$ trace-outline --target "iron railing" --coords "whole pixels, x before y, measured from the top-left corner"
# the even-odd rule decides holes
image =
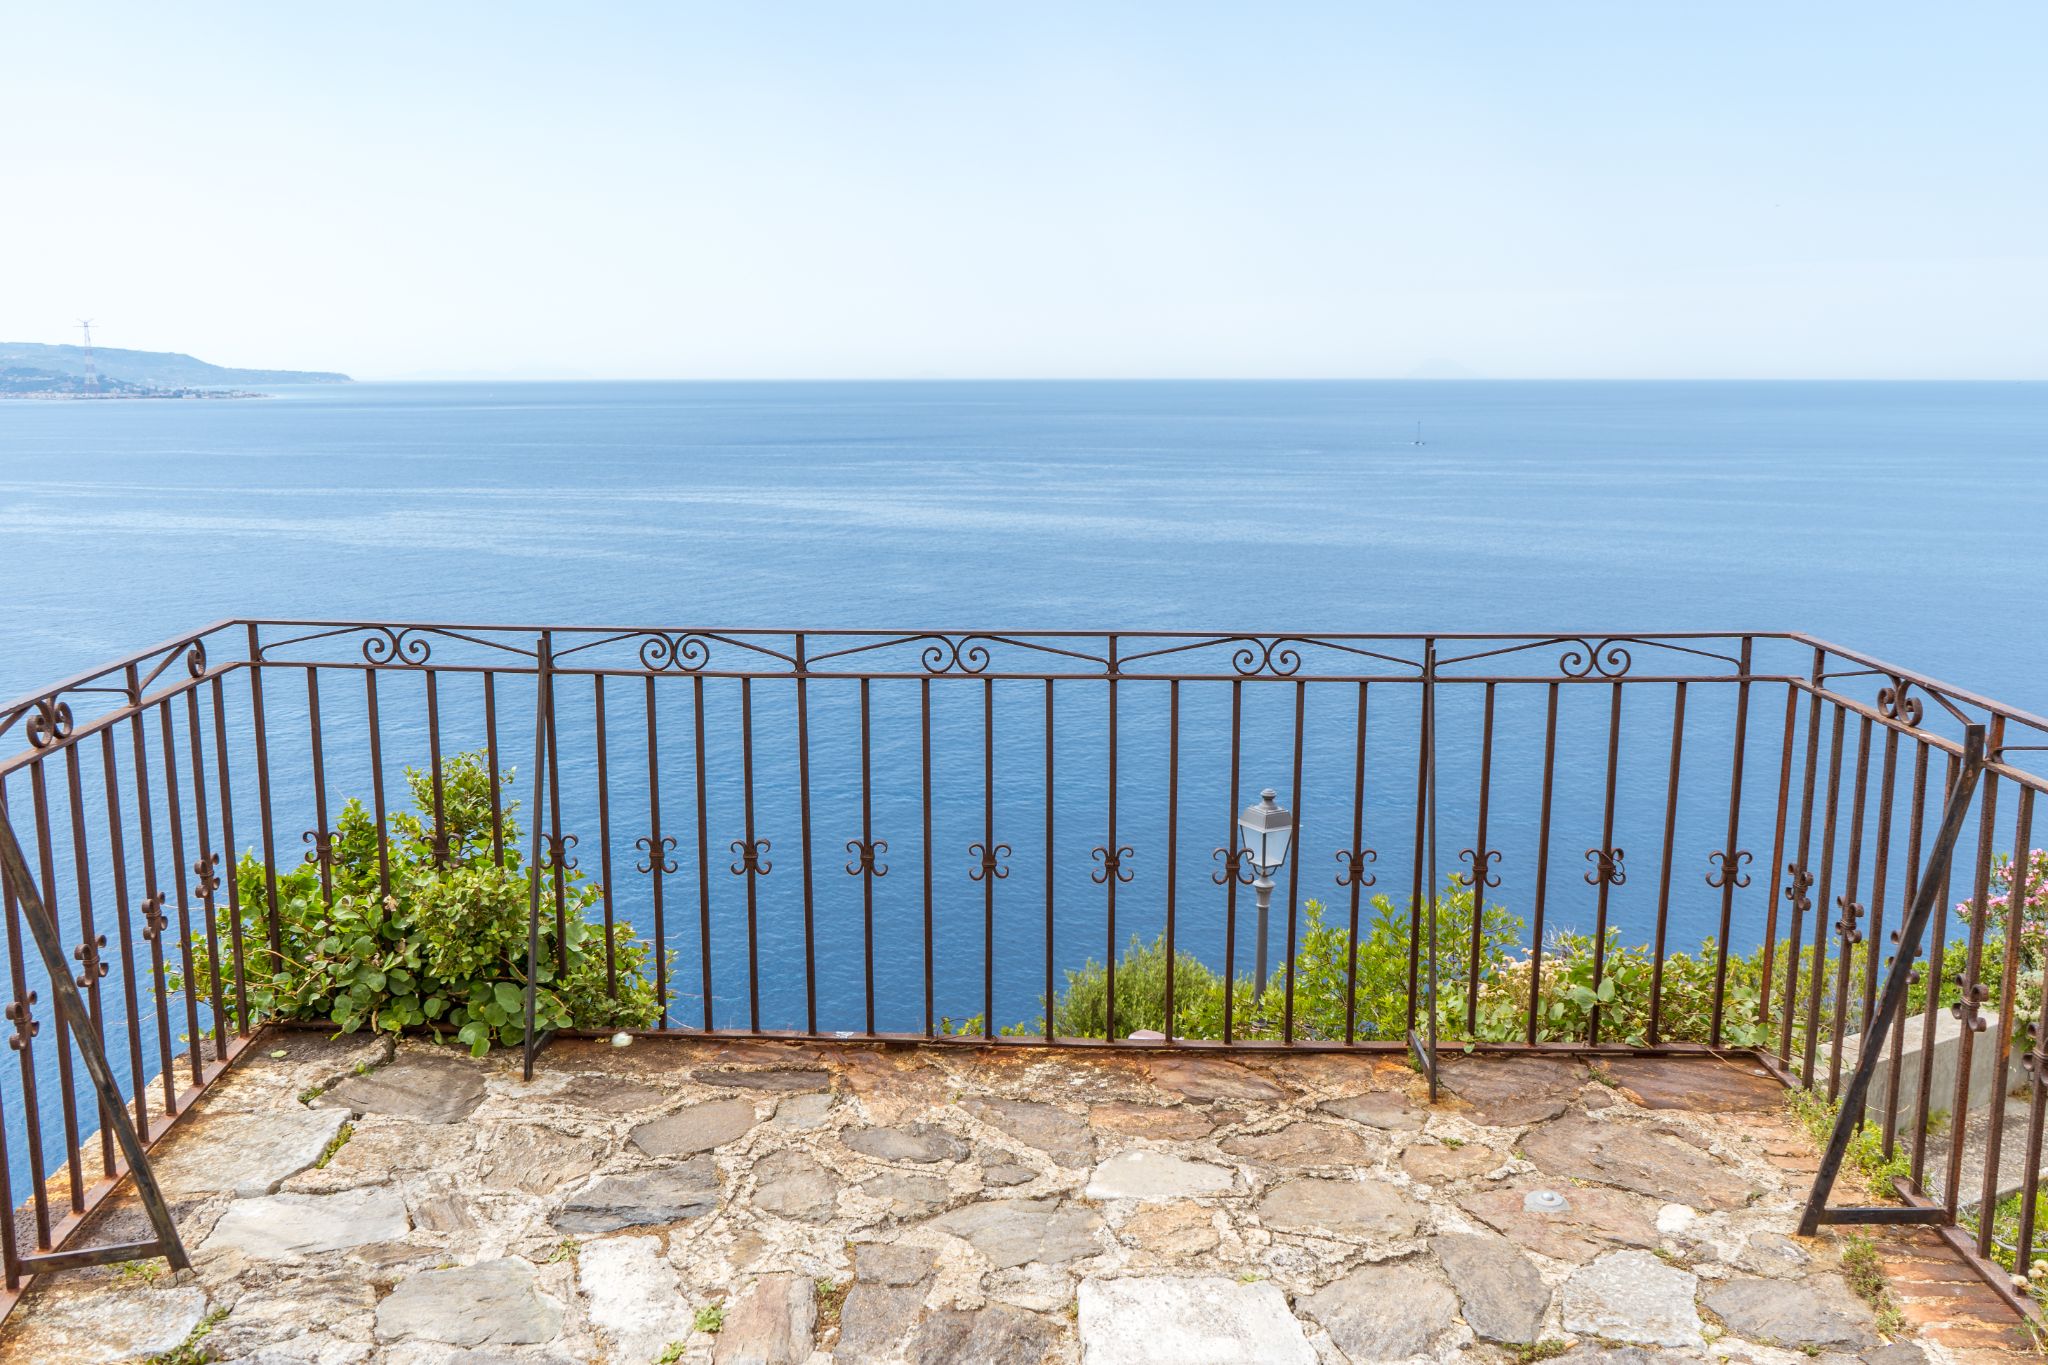
[[[283,951],[279,893],[312,878],[332,901],[345,799],[361,799],[384,891],[408,838],[445,852],[444,804],[460,753],[487,775],[492,859],[533,868],[529,951],[563,953],[579,885],[607,946],[607,992],[622,992],[613,942],[642,944],[655,1005],[644,1032],[1173,1047],[1412,1051],[1433,1077],[1438,1036],[1485,1049],[1747,1054],[1790,1084],[1850,1099],[1909,1163],[1898,1192],[1977,1256],[2031,1258],[2044,1112],[2036,1086],[2008,1124],[2004,1084],[1972,1110],[1972,1052],[2042,1067],[2048,995],[2027,882],[2048,722],[1886,662],[1798,634],[799,631],[441,625],[267,620],[222,622],[0,707],[0,811],[27,855],[4,879],[7,1013],[18,1063],[0,1087],[0,1202],[20,1213],[0,1231],[0,1268],[12,1293],[114,1187],[131,1163],[75,1058],[103,1039],[114,1092],[143,1145],[159,1137],[267,1021],[249,986]],[[1236,811],[1267,785],[1298,815],[1269,940],[1249,914]],[[31,895],[71,950],[78,1004],[67,1007],[23,926]],[[1120,958],[1134,936],[1163,955],[1162,1000],[1118,993]],[[1095,962],[1104,1004],[1087,1037],[1068,1037],[1067,975]],[[1961,1020],[1956,1093],[1933,1093],[1934,1046],[1944,1010]],[[1195,995],[1256,977],[1258,1001],[1201,1015]],[[1955,792],[1954,864],[1923,875]],[[1915,900],[1926,904],[1930,938],[1892,946]],[[419,828],[400,831],[407,766],[419,772]],[[2022,1196],[2016,1229],[1984,1214],[2010,1189]],[[1887,1080],[1866,1098],[1854,1084],[1883,1058]],[[505,838],[515,799],[528,843]]]

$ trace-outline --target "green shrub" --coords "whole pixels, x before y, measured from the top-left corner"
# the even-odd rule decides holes
[[[343,1032],[424,1027],[437,1039],[452,1036],[480,1056],[493,1044],[522,1043],[531,878],[521,859],[515,801],[506,798],[496,826],[505,850],[503,867],[494,860],[490,775],[482,754],[464,753],[444,761],[441,804],[445,854],[437,859],[432,778],[418,769],[405,770],[415,809],[390,818],[388,895],[381,886],[376,822],[357,799],[345,803],[332,846],[331,903],[316,865],[279,871],[278,882],[279,960],[268,951],[270,905],[263,864],[251,853],[236,867],[248,1000],[261,1018],[327,1021]],[[592,916],[602,891],[574,869],[566,870],[561,955],[567,967],[558,970],[552,870],[540,869],[543,913],[535,1008],[537,1029],[646,1027],[662,1012],[648,971],[652,950],[624,923],[613,926],[610,946],[617,991],[609,990],[605,932]],[[196,992],[213,990],[201,935],[195,935]],[[218,914],[217,935],[227,941],[232,911]]]

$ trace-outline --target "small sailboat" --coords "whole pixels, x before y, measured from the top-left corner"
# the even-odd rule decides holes
[[[1426,444],[1422,436],[1422,423],[1418,420],[1416,424],[1415,432],[1415,436],[1412,442],[1413,445],[1419,447]]]

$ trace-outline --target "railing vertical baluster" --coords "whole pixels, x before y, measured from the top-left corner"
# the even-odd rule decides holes
[[[863,961],[866,1032],[872,1036],[875,1032],[874,939],[874,875],[876,847],[873,830],[872,807],[870,680],[864,676],[859,681],[860,742],[861,756],[861,808],[863,861]]]
[[[1744,880],[1738,866],[1750,856],[1739,848],[1752,656],[1752,639],[1746,636],[1742,639],[1736,713],[1730,768],[1728,816],[1724,837],[1721,876],[1721,902],[1716,939],[1716,958],[1709,1033],[1710,1046],[1719,1048],[1722,1041],[1734,893]]]
[[[503,868],[505,856],[503,825],[502,784],[496,702],[495,671],[486,669],[482,676],[485,742],[490,791],[492,855],[495,864]]]
[[[1925,969],[1927,988],[1924,1004],[1916,1108],[1917,1121],[1912,1130],[1911,1177],[1916,1188],[1926,1193],[1926,1140],[1933,1089],[1933,1074],[1940,1003],[1946,977],[1946,932],[1952,898],[1954,858],[1943,866],[1941,890],[1935,901]],[[1960,777],[1960,762],[1953,753],[1947,759],[1943,791],[1945,804]]]
[[[749,997],[749,1030],[756,1033],[760,1032],[758,937],[758,909],[756,863],[759,847],[756,840],[751,677],[741,677],[740,682],[741,693],[744,797],[744,826],[746,850],[746,927]]]
[[[263,667],[259,626],[250,622],[246,628],[251,711],[257,783],[259,826],[263,848],[266,901],[266,932],[272,975],[282,969],[281,927],[273,808],[262,685]],[[226,853],[231,861],[235,856],[231,846]],[[312,685],[309,667],[309,693]],[[327,829],[323,817],[321,829]]]
[[[154,806],[149,781],[149,750],[137,672],[131,665],[128,671],[131,712],[129,723],[136,788],[138,823],[144,879],[143,936],[150,946],[152,986],[159,1057],[159,1078],[164,1088],[164,1110],[167,1121],[178,1113],[177,1093],[170,1039],[171,1028],[162,935],[167,922],[163,914],[164,898],[160,889],[154,830]]]
[[[159,703],[159,725],[163,751],[164,777],[178,921],[178,944],[187,1027],[187,1056],[194,1086],[204,1083],[202,1037],[195,992],[197,975],[193,955],[181,801],[179,789],[180,779],[174,739],[174,723],[168,698]]]
[[[1546,718],[1532,921],[1529,984],[1525,1041],[1532,1045],[1538,1041],[1543,963],[1543,946],[1550,852],[1560,684],[1553,681],[1547,685]]]
[[[1162,1032],[1168,1045],[1176,1039],[1174,993],[1177,948],[1176,919],[1180,705],[1179,680],[1169,681],[1169,725],[1167,839],[1165,869],[1165,970]]]
[[[219,941],[216,897],[220,881],[220,857],[213,851],[210,806],[206,796],[203,734],[198,703],[197,685],[186,688],[188,737],[191,772],[194,822],[199,859],[191,868],[195,877],[195,892],[203,919],[206,950],[209,1005],[217,1059],[225,1060],[227,1023],[222,988],[222,965]],[[191,1042],[196,1061],[202,1049],[200,1036],[196,1032]],[[195,1083],[203,1083],[203,1074],[195,1076]]]
[[[237,1033],[246,1038],[250,1029],[238,867],[234,850],[233,799],[222,680],[217,673],[210,681],[214,726],[216,778],[219,789],[221,833],[220,863],[225,867],[230,948],[234,977]],[[225,1038],[217,1020],[215,1033],[221,1044],[220,1055],[225,1058]]]
[[[1430,694],[1430,680],[1425,676],[1423,691],[1425,702],[1419,709],[1413,852],[1411,864],[1411,899],[1408,947],[1405,1037],[1415,1031],[1418,1020],[1419,967],[1424,927],[1422,922],[1425,837],[1428,823],[1430,718],[1426,702]]]
[[[1764,929],[1756,1022],[1761,1026],[1769,1023],[1771,993],[1775,980],[1775,962],[1780,892],[1786,870],[1783,862],[1786,834],[1793,752],[1796,735],[1798,690],[1787,684],[1772,851],[1767,866],[1768,876],[1763,879],[1765,902]]]
[[[1055,719],[1054,680],[1045,679],[1044,805],[1045,843],[1044,874],[1045,924],[1044,976],[1045,982],[1045,1035],[1048,1042],[1055,1036],[1054,999],[1055,957],[1055,881],[1054,736]],[[929,728],[927,716],[926,739],[926,802],[927,844],[929,840]],[[930,893],[928,868],[927,875],[927,997],[929,1002],[929,953]]]
[[[1951,1114],[1945,1209],[1952,1220],[1958,1208],[1969,1111],[1969,1084],[1972,1073],[1976,1034],[1986,1027],[1979,1011],[1990,995],[1980,978],[1989,913],[1989,885],[1994,846],[1999,780],[1995,770],[1987,769],[1983,778],[1968,937],[1958,1004],[1954,1008],[1959,1021],[1954,1098]],[[1993,718],[1986,752],[1997,754],[2003,746],[2003,719]],[[2001,1087],[1995,1087],[1990,1106],[1994,1112],[2002,1107]],[[1981,1220],[1987,1234],[1991,1221],[1988,1216]]]
[[[2024,955],[2023,938],[2027,868],[2030,861],[2034,790],[2018,783],[2012,851],[2007,871],[2008,881],[2005,910],[2004,961],[1998,996],[1998,1017],[1991,1071],[1997,1081],[1990,1099],[1979,1212],[1978,1253],[1989,1258],[1996,1224],[1995,1211],[1999,1203],[2001,1163],[2007,1090],[2004,1080],[2010,1073],[2011,1049],[2015,1034],[2014,1010],[2018,977]],[[2028,1262],[2019,1261],[2021,1275]]]
[[[390,860],[385,783],[377,684],[377,669],[373,666],[363,670],[374,814],[376,829],[380,895],[389,897],[391,893]],[[541,827],[542,812],[535,808],[532,814],[536,831]],[[537,877],[540,871],[536,866],[531,872]]]
[[[1365,769],[1368,728],[1368,682],[1360,681],[1357,686],[1351,844],[1348,853],[1349,865],[1341,880],[1349,886],[1345,1011],[1345,1042],[1348,1047],[1356,1042],[1357,979],[1361,898],[1367,875],[1364,870],[1367,853],[1364,842]]]
[[[1283,1010],[1283,1042],[1294,1042],[1294,1005],[1299,907],[1298,883],[1302,859],[1299,838],[1302,818],[1305,711],[1305,682],[1297,681],[1294,685],[1295,694],[1291,804],[1294,814],[1296,847],[1288,865],[1288,902],[1285,991]]]
[[[1888,726],[1884,732],[1884,750],[1882,759],[1874,861],[1866,945],[1860,1032],[1867,1033],[1875,1004],[1878,978],[1881,972],[1880,946],[1884,941],[1885,903],[1890,867],[1894,796],[1897,772],[1898,732]]]
[[[75,1089],[69,1045],[71,1023],[56,998],[52,989],[51,1013],[56,1025],[55,1046],[62,1115],[65,1133],[65,1161],[69,1176],[69,1198],[73,1212],[82,1211],[84,1182],[79,1152],[80,1136],[77,1123]],[[47,794],[45,762],[40,756],[29,764],[42,904],[54,906],[56,886]]]
[[[1241,752],[1242,682],[1233,678],[1231,685],[1232,699],[1230,756],[1226,847],[1230,855],[1224,866],[1224,883],[1226,892],[1224,997],[1223,1004],[1223,1041],[1227,1045],[1235,1040],[1235,964],[1238,828],[1237,823]],[[1411,951],[1411,980],[1413,972]]]
[[[1872,720],[1866,715],[1860,719],[1856,762],[1851,797],[1852,812],[1843,892],[1835,904],[1842,914],[1836,925],[1840,941],[1833,1026],[1831,1030],[1829,1070],[1829,1098],[1839,1097],[1843,1040],[1849,1022],[1850,980],[1856,946],[1863,936],[1858,924],[1862,907],[1858,903]]]
[[[1822,850],[1814,912],[1812,955],[1807,986],[1806,1023],[1801,1076],[1804,1085],[1813,1087],[1817,1074],[1818,1045],[1822,1022],[1821,1008],[1827,962],[1827,909],[1830,903],[1838,827],[1840,787],[1846,716],[1846,709],[1838,704],[1833,706],[1823,824]]]
[[[1661,1043],[1663,974],[1668,929],[1672,867],[1675,855],[1676,811],[1680,785],[1687,684],[1681,681],[1675,684],[1662,850],[1656,918],[1653,934],[1652,971],[1649,1015],[1645,1038],[1651,1047]]]
[[[694,754],[699,887],[701,977],[704,1030],[710,1033],[714,1028],[712,927],[707,797],[705,703],[704,680],[701,673],[693,676]]]
[[[1916,899],[1923,847],[1926,778],[1930,749],[1923,739],[1914,744],[1914,770],[1908,834],[1909,860],[1902,885],[1901,916],[1902,920]],[[1903,1008],[1889,1038],[1890,1060],[1887,1076],[1883,1146],[1886,1159],[1893,1157],[1896,1145],[1907,1013]],[[1920,1110],[1916,1125],[1924,1130],[1926,1094],[1919,1096]],[[1890,935],[1895,943],[1902,937],[1897,929]],[[1919,970],[1920,980],[1927,981],[1925,966]],[[1937,977],[1930,985],[1936,995],[1939,989]],[[1913,958],[1907,949],[1909,965]]]
[[[1116,974],[1117,949],[1116,924],[1117,888],[1121,877],[1117,827],[1118,805],[1118,672],[1115,637],[1111,637],[1108,651],[1107,716],[1107,840],[1103,878],[1106,890],[1106,954],[1105,1035],[1111,1041],[1118,1037],[1116,1014]]]
[[[1597,993],[1604,980],[1610,892],[1617,879],[1616,865],[1620,861],[1621,851],[1614,846],[1614,828],[1623,691],[1623,684],[1617,680],[1611,686],[1604,807],[1597,877],[1596,915],[1592,988]],[[1597,999],[1588,1012],[1588,1044],[1598,1045],[1602,1011]]]
[[[984,850],[991,860],[998,848],[994,840],[994,773],[995,753],[993,715],[993,679],[983,678],[983,776]],[[983,950],[984,983],[982,1016],[984,1037],[992,1040],[994,1036],[993,996],[994,974],[995,885],[998,878],[994,867],[983,877],[984,903]],[[863,795],[866,800],[866,714],[863,694]],[[872,941],[871,898],[869,903],[870,945]],[[1114,893],[1112,889],[1112,922]],[[870,977],[872,972],[870,947]]]
[[[105,936],[96,933],[92,904],[90,859],[88,855],[78,742],[65,745],[66,777],[73,850],[74,876],[78,903],[80,941],[73,955],[80,968],[79,982],[93,1031],[104,1038],[105,1020],[99,980],[106,972],[100,961]],[[104,1102],[99,1105],[99,1131],[103,1175],[110,1179],[114,1173],[114,1147],[111,1117]]]
[[[41,1250],[50,1246],[51,1220],[48,1205],[47,1176],[41,1129],[41,1109],[32,1041],[41,1027],[32,1014],[36,998],[28,988],[22,944],[23,929],[15,884],[4,866],[0,866],[0,896],[6,914],[8,961],[13,997],[5,1012],[11,1028],[10,1046],[16,1051],[20,1068],[20,1088],[35,1233],[35,1246]],[[0,777],[0,823],[11,816],[4,777]],[[15,1217],[11,1206],[0,1217],[11,1226]]]
[[[924,1033],[927,1038],[935,1036],[934,995],[934,909],[931,784],[932,776],[931,713],[931,679],[927,676],[920,678],[920,727],[921,761],[920,767],[923,877],[922,973],[923,979]],[[1051,1005],[1048,999],[1048,1029]]]
[[[1468,851],[1472,864],[1466,875],[1473,902],[1469,943],[1467,947],[1466,1029],[1468,1039],[1477,1035],[1477,1003],[1480,980],[1478,966],[1483,944],[1485,891],[1491,877],[1490,866],[1494,859],[1488,840],[1495,719],[1496,683],[1489,681],[1484,685],[1481,753],[1475,839],[1474,847]]]
[[[447,866],[453,852],[446,827],[445,791],[436,669],[423,669],[423,680],[430,755],[430,782],[433,808],[431,846],[436,868]]]
[[[670,1025],[670,1009],[665,916],[665,876],[670,870],[667,855],[671,841],[662,834],[657,690],[654,676],[650,673],[644,679],[650,833],[647,842],[648,861],[645,869],[651,877],[656,998],[661,1010],[657,1027],[665,1031]],[[705,961],[707,1013],[709,1007],[708,952]],[[704,861],[700,850],[700,873]]]
[[[1804,913],[1813,906],[1808,893],[1813,883],[1810,861],[1813,808],[1818,762],[1821,708],[1820,682],[1824,656],[1822,650],[1815,649],[1810,673],[1802,795],[1800,801],[1796,859],[1786,867],[1785,897],[1790,907],[1786,976],[1779,1053],[1780,1062],[1789,1067],[1794,1033],[1803,942]]]
[[[794,638],[795,697],[797,722],[798,786],[800,809],[800,851],[803,906],[804,979],[807,1034],[817,1033],[812,806],[808,712],[808,672],[805,634],[798,632]],[[874,1033],[871,886],[865,936],[867,1033]],[[863,765],[866,761],[866,678],[862,681]]]
[[[306,675],[311,770],[314,792],[316,827],[302,836],[313,846],[307,857],[318,866],[324,902],[331,906],[333,899],[334,829],[330,822],[325,775],[321,709],[317,666],[307,666]],[[270,919],[275,926],[279,907],[276,893],[273,889],[270,894]],[[277,969],[282,959],[276,955],[277,944],[273,943],[273,970]],[[493,772],[493,799],[496,800],[496,776]]]
[[[601,890],[607,989],[607,995],[615,1001],[618,997],[615,937],[614,930],[616,918],[613,884],[614,878],[609,813],[609,777],[604,674],[593,674],[593,711],[602,885]],[[666,998],[657,984],[657,996],[666,1017]]]
[[[138,996],[124,833],[113,726],[100,731],[114,908],[122,967],[122,982],[134,1118],[138,1133],[149,1134],[147,1085],[142,1054]],[[4,1187],[0,1187],[0,1207],[14,1207],[6,1201]],[[0,1167],[4,1167],[4,1151],[0,1151]],[[4,1145],[4,1131],[0,1131],[0,1145]]]
[[[525,870],[528,883],[529,914],[523,998],[523,1079],[532,1081],[538,1048],[538,987],[540,963],[539,931],[546,831],[541,804],[550,738],[544,715],[552,708],[552,652],[550,632],[543,631],[537,638],[534,652],[536,691],[534,725],[534,762],[532,780],[532,830],[530,836],[531,853]]]
[[[551,662],[543,718],[546,734],[546,745],[549,839],[554,911],[556,968],[559,975],[567,972],[566,877],[572,862],[567,850],[575,843],[574,836],[565,836],[562,816],[556,686],[556,675]]]
[[[2028,1120],[2023,1159],[2015,1266],[2024,1268],[2032,1266],[2043,1140],[2044,1107],[2048,1107],[2048,966],[2044,964],[2040,1011],[2033,1023],[2032,1045],[2022,1064],[2031,1079],[2028,1098]],[[2016,919],[2024,919],[2027,900],[2034,893],[2031,839],[2023,836],[2011,875],[2009,913]],[[2034,791],[2030,788],[2022,788],[2023,825],[2030,824]]]

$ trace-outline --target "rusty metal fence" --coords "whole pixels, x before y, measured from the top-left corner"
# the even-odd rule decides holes
[[[220,623],[0,708],[0,814],[25,856],[3,876],[6,1017],[15,1064],[0,1077],[0,1262],[9,1294],[48,1262],[129,1169],[115,1110],[144,1145],[157,1139],[267,1022],[258,979],[283,959],[279,905],[298,893],[330,903],[351,836],[388,891],[407,853],[447,856],[451,801],[487,799],[491,859],[531,869],[533,952],[567,953],[569,918],[586,914],[605,949],[605,992],[649,991],[645,1032],[974,1042],[1412,1052],[1433,1078],[1436,1047],[1738,1054],[1831,1101],[1862,1076],[1856,1114],[1900,1160],[1897,1195],[1985,1269],[2034,1254],[2048,1010],[2033,813],[2048,750],[2048,722],[1882,661],[1794,633],[1379,634],[773,631],[236,621]],[[1269,786],[1298,821],[1266,934],[1252,913],[1236,813]],[[58,991],[31,932],[46,912],[76,990]],[[1101,1003],[1075,1037],[1074,973]],[[1930,923],[1896,963],[1916,898]],[[103,1045],[113,1089],[91,1084],[93,1046]],[[1953,804],[1955,858],[1935,858]]]

